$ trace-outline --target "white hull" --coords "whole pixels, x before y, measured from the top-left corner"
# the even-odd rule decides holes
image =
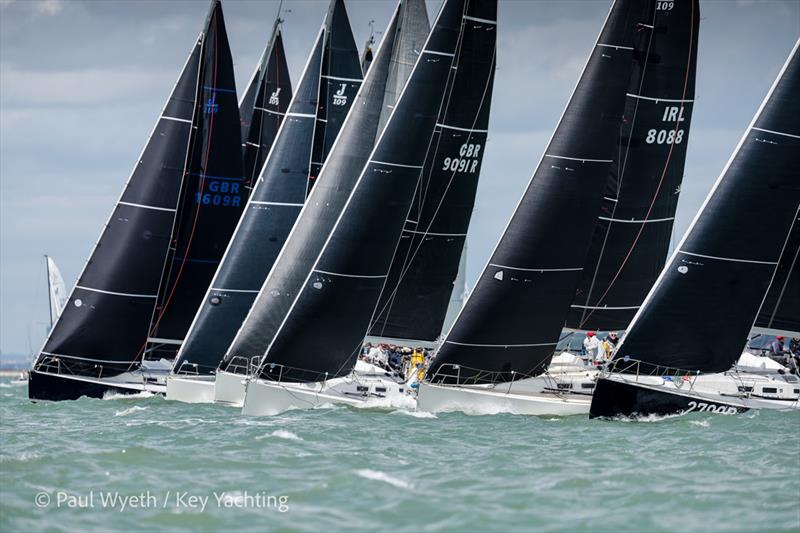
[[[572,375],[564,374],[557,379],[542,377],[531,378],[510,383],[494,385],[442,385],[425,382],[420,383],[416,410],[434,413],[458,411],[470,414],[489,414],[506,413],[524,415],[551,416],[588,415],[591,402],[591,389],[585,389],[588,393],[580,394],[568,392],[558,392],[558,383],[573,385],[571,389],[580,390],[579,385],[586,382],[593,382],[595,374],[586,372]]]
[[[291,383],[262,380],[248,380],[246,387],[246,392],[241,414],[255,416],[271,416],[293,409],[309,409],[331,404],[347,405],[359,407],[406,407],[413,406],[413,400],[405,394],[405,386],[394,381],[378,378],[368,378],[352,375],[323,382]]]
[[[243,407],[246,389],[246,384],[248,379],[246,375],[217,370],[214,395],[214,402],[236,407]]]
[[[215,387],[214,376],[183,376],[171,375],[167,377],[166,386],[166,399],[178,401],[186,403],[214,403]]]

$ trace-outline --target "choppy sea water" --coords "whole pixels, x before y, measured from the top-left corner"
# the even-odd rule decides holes
[[[542,418],[507,415],[474,416],[335,407],[293,412],[271,418],[248,418],[225,406],[175,404],[157,396],[35,404],[27,401],[25,386],[11,386],[6,379],[0,385],[0,531],[213,530],[291,530],[354,529],[419,531],[458,530],[607,530],[798,531],[800,527],[800,413],[763,412],[732,417],[699,414],[645,423],[590,421],[582,417]]]

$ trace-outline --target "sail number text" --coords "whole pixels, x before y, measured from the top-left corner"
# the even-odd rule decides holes
[[[684,130],[673,127],[663,129],[652,129],[648,130],[645,140],[646,144],[681,144],[684,138]],[[679,123],[684,121],[684,108],[681,106],[667,106],[664,110],[662,121],[670,123]]]
[[[207,188],[209,192],[195,192],[195,199],[198,204],[228,207],[237,207],[241,205],[240,184],[219,180],[209,180]]]
[[[702,412],[706,412],[729,415],[734,415],[738,413],[738,409],[732,406],[720,405],[704,402],[689,401],[688,404],[688,409],[684,411],[684,415],[693,411]]]
[[[660,0],[656,2],[656,9],[659,11],[670,11],[674,8],[675,2],[673,1],[662,1]]]
[[[480,144],[466,143],[459,148],[459,157],[446,157],[443,162],[442,170],[454,172],[467,173],[475,173],[479,162],[479,157],[482,146]]]

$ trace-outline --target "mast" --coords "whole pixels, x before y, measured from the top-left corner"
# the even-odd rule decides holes
[[[617,149],[603,194],[602,204],[580,281],[565,326],[577,330],[606,330],[625,329],[666,262],[684,169],[694,97],[697,48],[700,16],[698,0],[687,0],[679,2],[656,2],[655,29],[633,56],[633,72],[626,93],[626,100]]]
[[[659,367],[667,367],[702,373],[713,373],[727,371],[740,356],[777,273],[781,257],[786,252],[800,215],[800,200],[797,168],[800,163],[800,70],[799,39],[780,73],[698,213],[636,315],[616,351],[614,359],[639,361],[643,371]],[[769,216],[764,216],[764,206],[769,206]]]
[[[470,379],[480,382],[507,381],[540,374],[550,361],[582,270],[594,226],[600,211],[602,194],[613,159],[635,50],[652,32],[654,3],[631,0],[619,0],[614,3],[561,119],[533,176],[487,264],[431,365],[428,375],[435,382]],[[563,224],[565,213],[570,213],[570,224]]]
[[[303,281],[263,358],[260,376],[268,379],[279,377],[274,365],[280,365],[280,379],[284,381],[319,381],[348,374],[352,369],[378,302],[429,150],[433,149],[434,128],[471,128],[488,107],[485,102],[495,65],[496,3],[484,0],[448,0],[444,4],[426,44],[393,113],[329,235]],[[439,117],[446,117],[453,122],[439,125]],[[309,336],[307,328],[313,319],[314,334]],[[333,185],[329,177],[322,183]]]

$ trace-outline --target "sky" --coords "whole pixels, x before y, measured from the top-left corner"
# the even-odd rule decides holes
[[[125,182],[204,21],[209,3],[203,0],[0,0],[0,350],[3,354],[39,351],[45,335],[48,313],[43,253],[53,256],[71,289]],[[467,278],[469,284],[478,276],[526,185],[565,106],[608,11],[610,0],[500,0],[498,18],[498,64],[485,157],[468,242]],[[675,240],[683,233],[726,162],[800,34],[800,0],[702,0],[696,95],[684,180],[675,225]],[[237,88],[241,93],[266,42],[279,6],[278,0],[222,0],[235,66]],[[327,0],[283,0],[284,36],[292,80],[295,84],[327,8]],[[373,19],[378,32],[386,25],[395,5],[394,0],[346,0],[357,45],[364,46]],[[439,0],[427,0],[431,21],[439,7]]]

